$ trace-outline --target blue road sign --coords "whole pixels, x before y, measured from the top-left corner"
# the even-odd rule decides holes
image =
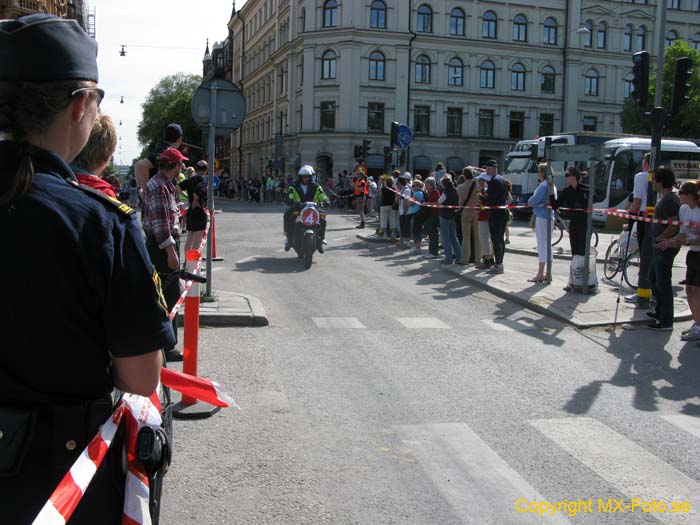
[[[213,180],[213,187],[215,190],[218,189],[218,188],[220,184],[220,178],[216,175],[214,175]]]
[[[398,128],[396,147],[401,148],[407,148],[411,143],[413,139],[413,133],[411,129],[407,125],[401,124]]]

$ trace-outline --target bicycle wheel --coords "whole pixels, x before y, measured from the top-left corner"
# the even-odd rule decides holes
[[[611,243],[606,252],[604,263],[604,274],[607,279],[612,280],[620,270],[621,262],[623,255],[618,244],[617,239]]]
[[[623,277],[628,286],[634,289],[638,287],[640,268],[640,256],[637,250],[636,252],[629,254],[625,262],[623,272]]]
[[[562,225],[557,222],[554,226],[552,234],[552,246],[555,246],[562,240],[564,232],[564,227],[563,229]]]

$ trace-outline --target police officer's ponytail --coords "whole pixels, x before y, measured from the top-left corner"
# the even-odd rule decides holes
[[[72,81],[54,82],[0,82],[0,132],[2,136],[0,142],[0,205],[6,205],[13,202],[29,190],[34,174],[34,169],[31,154],[38,149],[29,143],[29,135],[48,128],[58,114],[69,106],[72,100],[70,94],[75,90],[88,84],[83,81]]]

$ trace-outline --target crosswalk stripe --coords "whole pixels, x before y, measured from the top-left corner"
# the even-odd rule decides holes
[[[432,328],[443,329],[449,328],[449,326],[440,320],[436,318],[429,317],[421,318],[409,318],[404,317],[396,319],[399,322],[407,328],[412,329],[428,329]]]
[[[594,419],[583,418],[548,419],[534,420],[530,423],[551,440],[606,481],[614,486],[628,498],[624,504],[629,505],[634,497],[644,501],[664,501],[670,508],[671,502],[691,502],[691,512],[681,514],[661,513],[650,514],[664,523],[698,523],[700,518],[700,484],[666,463],[627,438]],[[635,511],[641,514],[641,508]]]
[[[673,415],[660,416],[671,423],[696,437],[700,438],[700,418],[690,416],[682,414],[677,414]]]
[[[352,317],[313,317],[312,319],[318,328],[327,329],[343,329],[347,328],[356,329],[362,329],[366,328],[359,319]]]
[[[542,497],[468,426],[462,422],[441,424],[397,426],[396,431],[405,446],[412,448],[423,469],[464,523],[491,523],[520,525],[548,523],[565,524],[570,522],[560,514],[539,517],[531,513],[520,513],[516,511],[516,502],[524,498],[535,501],[543,501]]]

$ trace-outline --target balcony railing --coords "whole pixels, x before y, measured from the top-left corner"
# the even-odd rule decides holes
[[[65,16],[67,0],[0,0],[0,11],[5,12],[6,10],[13,9],[19,14],[46,13],[58,16]]]

